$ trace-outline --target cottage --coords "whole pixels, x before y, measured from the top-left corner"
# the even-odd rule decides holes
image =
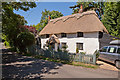
[[[57,52],[58,47],[60,49],[62,49],[62,45],[63,46],[67,45],[68,46],[67,50],[72,53],[76,53],[76,49],[78,49],[80,53],[81,52],[86,52],[88,54],[92,54],[97,50],[99,50],[100,46],[100,40],[103,36],[104,33],[108,33],[108,32],[105,27],[99,19],[95,11],[85,11],[87,12],[79,13],[76,14],[60,17],[61,18],[51,19],[49,22],[43,29],[39,34],[41,37],[41,48],[44,48],[48,41],[49,43],[51,39],[52,40],[50,44],[51,46],[52,44]]]

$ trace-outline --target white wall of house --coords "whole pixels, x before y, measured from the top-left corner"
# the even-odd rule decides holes
[[[88,54],[92,54],[97,50],[99,50],[99,43],[98,32],[90,32],[86,33],[83,33],[84,37],[77,37],[77,34],[75,33],[67,34],[67,37],[63,38],[61,38],[60,34],[56,35],[59,37],[60,42],[60,46],[61,48],[61,43],[66,43],[68,46],[67,50],[71,53],[76,53],[76,43],[83,43],[83,50],[79,50],[79,52],[86,52]],[[42,38],[41,41],[41,46],[43,49],[43,46],[49,38]]]

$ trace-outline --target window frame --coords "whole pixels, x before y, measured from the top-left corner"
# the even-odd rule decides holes
[[[82,32],[77,32],[77,37],[84,37],[84,33]]]
[[[61,49],[63,46],[64,43],[65,45],[64,46],[68,44],[65,42],[61,42]]]
[[[119,52],[118,51],[120,48],[117,48],[117,54],[120,54],[120,50]]]
[[[83,50],[84,50],[83,45],[85,44],[78,42],[76,44],[76,48],[78,48],[78,50]],[[82,49],[80,47],[82,44]],[[79,48],[78,45],[78,44],[80,44]]]
[[[117,53],[117,47],[108,47],[108,51],[106,52],[110,53]],[[113,48],[114,48],[115,52],[113,51],[114,52],[110,52],[109,48],[110,49]]]
[[[67,37],[67,34],[65,33],[61,33],[61,38]]]

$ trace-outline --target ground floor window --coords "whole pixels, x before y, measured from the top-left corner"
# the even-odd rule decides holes
[[[66,46],[66,43],[64,42],[62,42],[61,46],[62,44],[62,48]]]
[[[83,50],[83,43],[76,43],[76,48],[77,46],[78,50]]]

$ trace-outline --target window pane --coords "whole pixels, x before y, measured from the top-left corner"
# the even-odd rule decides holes
[[[62,43],[62,49],[65,45],[66,47],[66,43]]]
[[[106,51],[108,47],[104,47],[104,49],[103,47],[101,51],[103,52],[107,52]]]
[[[61,37],[66,37],[66,33],[61,33]]]
[[[83,32],[77,32],[77,37],[83,37]]]
[[[117,53],[119,53],[120,55],[120,49],[119,47]]]
[[[77,43],[76,48],[77,46],[78,50],[83,50],[83,43]]]
[[[109,47],[108,52],[111,53],[116,53],[116,47]]]

